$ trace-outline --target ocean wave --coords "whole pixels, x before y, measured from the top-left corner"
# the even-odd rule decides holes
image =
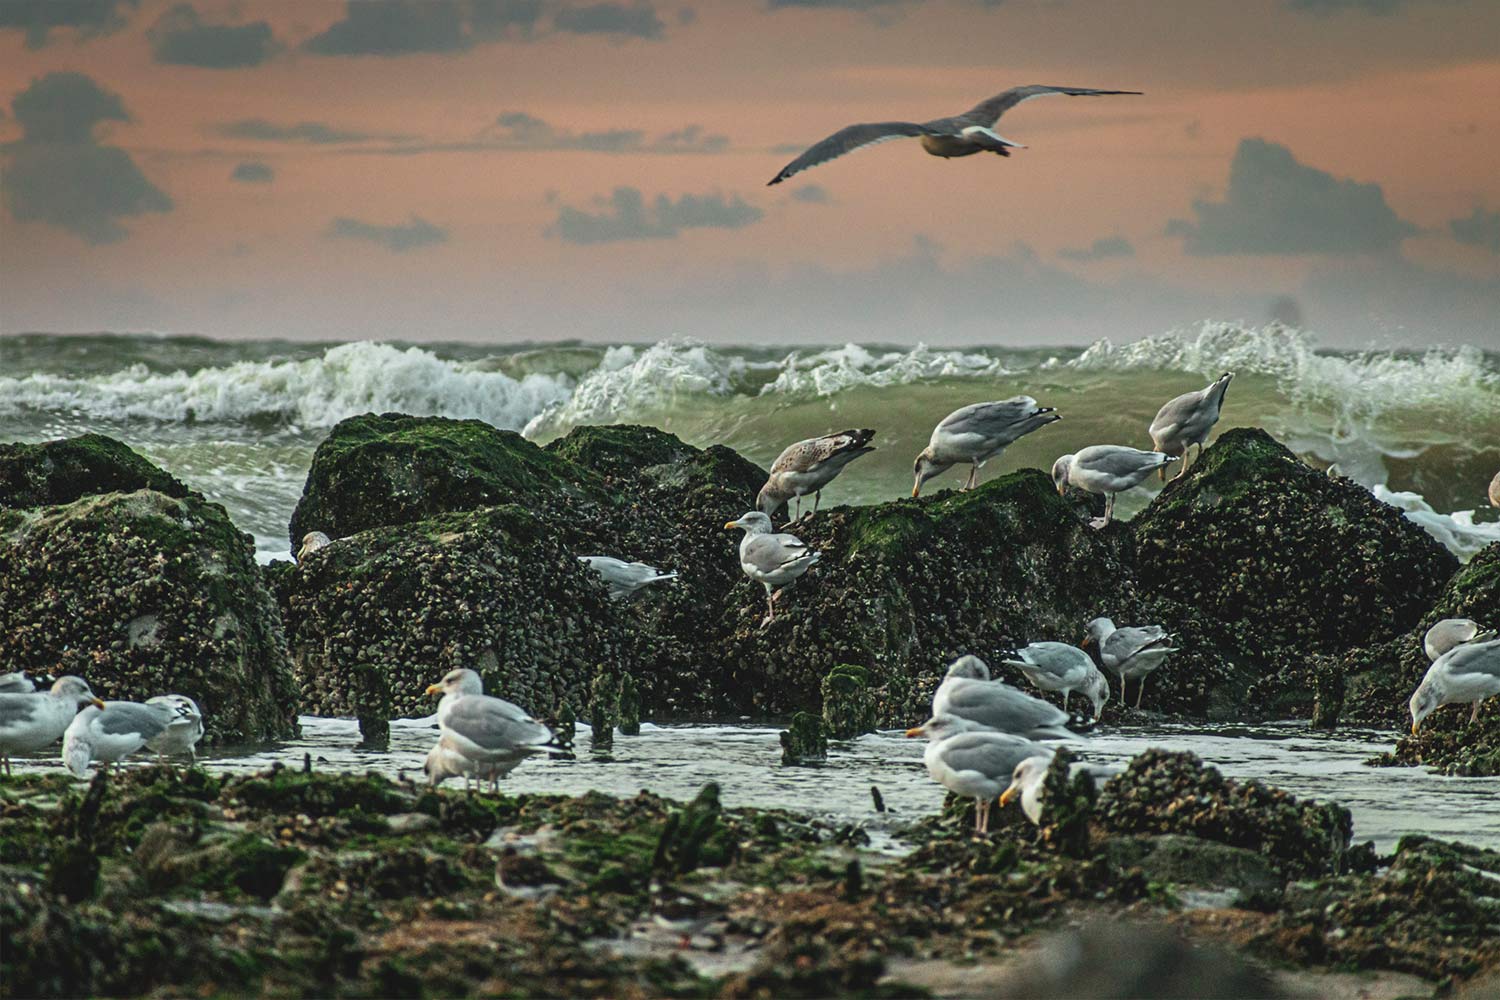
[[[502,428],[520,429],[541,411],[570,397],[574,381],[566,375],[531,373],[518,379],[499,371],[484,371],[472,363],[444,360],[428,350],[361,341],[330,347],[319,357],[297,361],[245,362],[187,372],[157,373],[138,363],[108,374],[81,377],[47,374],[0,378],[0,414],[18,414],[28,410],[73,413],[104,420],[139,420],[178,423],[229,423],[273,418],[306,427],[327,427],[359,412],[384,411],[480,419]]]
[[[794,351],[781,362],[777,376],[760,390],[762,395],[776,394],[790,398],[825,397],[856,388],[878,388],[909,384],[941,378],[981,378],[1009,374],[1008,370],[999,358],[983,353],[932,349],[921,343],[909,350],[875,351],[853,343],[806,355]]]
[[[1475,511],[1467,510],[1444,514],[1436,510],[1418,493],[1407,491],[1393,491],[1378,483],[1372,491],[1378,500],[1402,510],[1406,518],[1416,523],[1462,560],[1466,562],[1485,547],[1500,540],[1500,522],[1475,523]]]

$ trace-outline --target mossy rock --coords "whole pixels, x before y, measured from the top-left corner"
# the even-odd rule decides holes
[[[68,504],[87,496],[116,492],[131,492],[148,489],[176,498],[188,497],[188,487],[121,442],[103,435],[92,433],[38,444],[0,444],[0,508],[24,508]]]
[[[865,733],[872,732],[877,728],[877,704],[871,688],[869,673],[864,667],[851,664],[839,664],[829,671],[822,682],[823,725],[830,738],[844,740],[853,739]]]
[[[151,490],[90,496],[59,506],[0,511],[0,663],[36,674],[77,674],[86,678],[101,698],[139,700],[170,692],[186,694],[200,703],[210,741],[287,738],[296,731],[297,704],[281,619],[254,559],[253,539],[235,529],[223,507],[191,494],[176,498]]]

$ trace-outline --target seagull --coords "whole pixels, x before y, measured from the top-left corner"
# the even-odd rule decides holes
[[[172,717],[164,731],[146,742],[146,748],[157,753],[163,760],[167,755],[186,753],[191,761],[196,761],[195,746],[202,738],[205,731],[202,714],[196,702],[186,695],[170,694],[149,698],[144,704],[148,706],[162,706],[171,711]]]
[[[612,557],[600,555],[578,556],[579,561],[588,565],[606,582],[610,599],[620,600],[630,597],[643,588],[655,582],[674,580],[679,576],[677,572],[664,572],[643,562],[628,562]]]
[[[307,555],[331,544],[331,540],[328,535],[320,531],[313,531],[305,534],[302,540],[302,544],[297,553],[297,561],[300,565]]]
[[[1476,640],[1485,641],[1496,637],[1494,632],[1485,632],[1478,622],[1464,618],[1452,618],[1441,620],[1428,629],[1424,636],[1423,644],[1424,650],[1430,661],[1435,661],[1445,653],[1456,646]]]
[[[774,620],[775,602],[785,587],[799,578],[822,557],[793,534],[773,533],[771,519],[762,511],[744,513],[739,519],[725,523],[725,529],[741,528],[744,532],[740,545],[740,560],[743,571],[749,578],[762,584],[766,590],[768,614],[761,624],[762,629]]]
[[[104,703],[95,697],[87,683],[79,677],[68,675],[60,678],[45,692],[19,693],[0,693],[0,757],[7,775],[11,773],[10,755],[38,750],[51,744],[64,734],[80,708],[86,705],[102,707]]]
[[[90,761],[98,761],[108,765],[119,761],[146,746],[148,742],[165,734],[169,726],[178,716],[174,709],[164,704],[151,705],[118,700],[102,706],[92,705],[84,707],[72,720],[63,736],[62,759],[68,770],[78,777],[85,777]]]
[[[971,469],[963,491],[976,487],[980,467],[1024,435],[1061,418],[1052,407],[1039,407],[1035,399],[1028,396],[1018,396],[1007,400],[972,404],[961,408],[948,415],[934,428],[928,445],[917,457],[914,464],[915,481],[911,497],[919,496],[922,484],[956,464],[970,463]]]
[[[1094,718],[1098,718],[1109,695],[1109,683],[1087,652],[1073,645],[1057,642],[1035,642],[1016,650],[1013,658],[1002,660],[1005,664],[1019,669],[1042,691],[1063,692],[1065,713],[1071,692],[1080,691],[1093,703]]]
[[[1043,805],[1044,779],[1053,761],[1049,754],[1029,757],[1017,764],[1013,771],[1011,783],[999,796],[999,804],[1003,807],[1019,796],[1023,813],[1035,825],[1040,825]],[[1070,778],[1080,772],[1087,773],[1096,786],[1121,773],[1123,768],[1112,765],[1103,765],[1075,762],[1070,767]]]
[[[15,671],[0,674],[0,694],[28,694],[35,691],[35,685],[31,679],[27,677],[25,671]]]
[[[437,712],[437,719],[442,736],[452,750],[473,763],[493,781],[513,770],[523,759],[554,739],[552,731],[515,704],[483,693],[483,684],[479,674],[470,669],[460,668],[448,672],[441,681],[428,687],[425,692],[430,696],[442,695]]]
[[[951,716],[973,723],[978,727],[1032,739],[1061,739],[1076,738],[1076,734],[1067,729],[1068,714],[1055,706],[1000,681],[991,680],[988,665],[977,656],[965,655],[954,661],[934,695],[932,706],[933,717]]]
[[[920,726],[907,730],[907,738],[925,737],[930,741],[924,752],[924,762],[932,779],[957,795],[974,798],[976,804],[975,831],[980,834],[987,834],[990,810],[997,797],[1007,786],[1017,764],[1026,759],[1039,756],[1049,759],[1053,751],[1024,737],[988,730],[969,720],[947,715],[936,714]]]
[[[1491,481],[1488,487],[1488,498],[1492,506],[1500,509],[1500,472],[1497,472]]]
[[[1226,371],[1220,378],[1201,390],[1179,395],[1162,406],[1149,426],[1149,431],[1155,451],[1183,458],[1175,479],[1186,473],[1188,448],[1196,444],[1200,460],[1203,446],[1213,426],[1218,422],[1225,394],[1235,373]],[[1161,466],[1158,471],[1165,481],[1165,466]]]
[[[1087,634],[1081,647],[1086,651],[1095,650],[1102,665],[1120,678],[1122,704],[1126,703],[1126,680],[1131,679],[1141,680],[1135,707],[1139,708],[1144,689],[1144,677],[1158,669],[1169,655],[1180,650],[1167,646],[1172,639],[1161,626],[1126,627],[1119,629],[1109,617],[1098,617],[1086,625]]]
[[[497,791],[499,778],[509,773],[519,763],[520,757],[508,765],[480,765],[466,757],[458,751],[451,736],[443,735],[430,750],[424,762],[423,770],[432,786],[439,786],[449,777],[464,777],[466,789],[470,784],[489,779],[492,792]]]
[[[812,514],[816,515],[822,491],[853,460],[874,450],[868,443],[876,433],[872,429],[852,429],[820,437],[802,440],[789,446],[780,454],[771,467],[767,481],[756,498],[756,507],[770,517],[791,498],[796,500],[796,514],[792,520],[801,519],[800,500],[810,492],[815,498]]]
[[[1116,494],[1137,486],[1155,470],[1179,459],[1174,456],[1122,446],[1096,445],[1058,458],[1052,468],[1052,477],[1060,495],[1071,484],[1089,492],[1105,494],[1107,499],[1105,517],[1091,520],[1092,527],[1101,528],[1110,523]]]
[[[1480,706],[1483,700],[1500,693],[1500,638],[1486,641],[1464,643],[1450,649],[1433,662],[1410,700],[1409,706],[1413,721],[1411,733],[1415,736],[1423,719],[1437,708],[1450,703],[1473,703],[1470,726],[1477,721]]]
[[[903,137],[919,137],[925,152],[945,159],[987,152],[1009,157],[1009,149],[1026,147],[994,132],[992,127],[1006,111],[1031,98],[1056,94],[1074,96],[1139,95],[1139,91],[1107,90],[1062,86],[1028,85],[1009,89],[956,116],[936,119],[922,124],[901,121],[856,124],[843,128],[812,146],[782,169],[767,185],[775,185],[805,170],[865,146]]]

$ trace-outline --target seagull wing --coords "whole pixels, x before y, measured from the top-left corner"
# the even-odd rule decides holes
[[[518,706],[505,700],[483,695],[469,695],[456,700],[441,726],[486,752],[495,753],[544,744],[551,740],[553,735],[549,728],[532,718]]]
[[[841,465],[873,449],[866,446],[873,435],[872,431],[851,429],[846,431],[801,441],[787,447],[771,466],[770,476],[782,472],[813,472],[831,459],[842,459]]]
[[[1053,95],[1080,96],[1137,95],[1143,93],[1137,91],[1107,90],[1073,87],[1041,85],[1026,85],[1009,89],[976,105],[955,118],[969,125],[993,126],[1004,113],[1022,102],[1035,97]]]
[[[975,434],[987,437],[1002,436],[1005,431],[1026,418],[1041,412],[1035,399],[1028,396],[1019,396],[1007,400],[972,404],[955,411],[937,425],[946,432],[953,434]]]
[[[40,699],[47,696],[43,694],[0,694],[0,732],[15,725],[19,726],[29,723],[40,709],[43,703]]]
[[[99,715],[96,722],[101,732],[110,735],[138,734],[144,739],[150,739],[164,732],[176,714],[162,705],[147,705],[128,702],[115,702],[109,704]]]
[[[1158,626],[1118,628],[1106,638],[1103,644],[1102,653],[1122,663],[1146,649],[1160,645],[1170,640],[1165,630]]]
[[[1021,761],[1034,756],[1052,757],[1052,749],[1024,738],[1003,733],[968,732],[957,735],[942,742],[938,752],[943,762],[955,771],[975,772],[998,781],[1011,774]]]
[[[761,574],[771,574],[783,569],[793,568],[815,555],[803,541],[792,535],[781,533],[754,536],[741,552],[741,561],[750,565]]]
[[[937,133],[926,125],[908,122],[882,122],[850,125],[836,132],[812,146],[782,169],[767,185],[775,185],[803,171],[860,148],[893,139],[918,136]]]

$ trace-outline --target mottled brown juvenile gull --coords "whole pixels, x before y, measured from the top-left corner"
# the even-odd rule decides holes
[[[1433,662],[1410,700],[1409,707],[1413,721],[1411,732],[1415,735],[1423,719],[1441,705],[1473,703],[1470,725],[1476,722],[1481,704],[1487,698],[1500,694],[1500,638],[1486,641],[1464,643],[1450,649]]]
[[[1087,652],[1070,644],[1046,641],[1032,643],[1015,651],[1014,658],[1006,658],[1003,662],[1007,665],[1017,667],[1041,690],[1064,694],[1063,709],[1066,713],[1069,696],[1073,691],[1080,691],[1092,702],[1094,718],[1098,718],[1109,695],[1109,683]]]
[[[1018,396],[1005,400],[972,404],[961,408],[948,415],[934,428],[928,445],[915,459],[913,497],[919,496],[922,484],[957,464],[970,463],[971,469],[962,491],[976,486],[980,468],[1021,437],[1047,424],[1062,419],[1052,407],[1038,407],[1036,400],[1028,396]]]
[[[628,562],[612,557],[600,555],[578,556],[579,561],[585,563],[605,581],[611,599],[624,600],[652,583],[672,580],[678,577],[678,572],[664,572],[643,562]]]
[[[32,680],[26,676],[25,671],[15,671],[0,674],[0,694],[27,694],[35,691],[36,687]]]
[[[1167,657],[1179,650],[1169,646],[1171,638],[1161,626],[1119,627],[1108,617],[1098,617],[1086,625],[1087,634],[1083,642],[1083,650],[1096,652],[1102,665],[1121,679],[1121,705],[1126,703],[1126,680],[1141,680],[1135,706],[1139,708],[1144,689],[1145,677],[1160,667]]]
[[[186,695],[171,694],[149,698],[144,705],[166,707],[172,714],[165,731],[147,740],[146,747],[162,758],[175,754],[186,754],[190,760],[196,761],[195,747],[202,738],[205,731],[201,710],[195,701]]]
[[[1187,453],[1190,446],[1197,445],[1200,459],[1203,446],[1213,426],[1218,422],[1225,394],[1234,372],[1226,372],[1218,379],[1203,389],[1179,395],[1162,406],[1149,426],[1149,431],[1155,451],[1183,458],[1176,479],[1184,474],[1187,467]],[[1157,470],[1165,480],[1165,465]]]
[[[853,429],[819,437],[802,440],[787,447],[777,458],[770,469],[767,481],[756,498],[756,507],[770,518],[790,500],[795,500],[796,510],[792,520],[801,519],[800,503],[802,496],[814,494],[813,515],[817,512],[822,490],[853,460],[874,450],[868,443],[876,432],[869,429]]]
[[[71,722],[63,736],[62,759],[70,772],[79,777],[85,777],[90,761],[97,761],[108,765],[119,761],[143,748],[151,740],[164,734],[176,716],[175,710],[163,704],[152,705],[123,701],[109,702],[102,708],[94,704],[83,708]]]
[[[428,686],[427,695],[443,695],[436,714],[440,730],[454,751],[483,768],[508,773],[525,758],[553,739],[552,731],[513,703],[484,694],[482,679],[474,670],[461,668],[450,671],[439,683]]]
[[[741,528],[744,532],[739,551],[742,570],[751,579],[762,584],[767,594],[768,614],[761,624],[763,628],[774,620],[775,604],[783,588],[799,578],[821,558],[795,535],[773,532],[770,517],[759,511],[753,511],[725,524],[726,529]]]
[[[1142,92],[1045,85],[1028,85],[1011,88],[982,102],[961,114],[920,123],[894,121],[849,125],[815,144],[779,171],[767,185],[777,184],[805,170],[857,149],[893,139],[908,137],[919,138],[924,150],[931,155],[946,158],[963,157],[987,151],[1009,157],[1009,150],[1023,146],[994,132],[992,127],[1006,111],[1031,98],[1052,95],[1081,96],[1137,95]]]
[[[907,730],[908,738],[924,737],[930,741],[924,753],[924,763],[932,779],[955,794],[974,799],[976,804],[975,829],[977,833],[987,833],[990,810],[1001,791],[1005,789],[1017,764],[1030,757],[1050,757],[1053,750],[1023,737],[985,729],[972,721],[948,715],[935,715],[920,726]]]
[[[1069,484],[1091,492],[1106,495],[1107,499],[1105,517],[1091,521],[1096,528],[1110,524],[1116,494],[1139,485],[1153,472],[1178,458],[1153,451],[1144,451],[1126,446],[1096,445],[1058,458],[1052,467],[1052,476],[1059,493]]]
[[[1046,773],[1053,763],[1051,755],[1040,755],[1026,758],[1015,766],[1010,784],[999,796],[999,805],[1005,806],[1016,797],[1020,798],[1023,812],[1033,824],[1040,825],[1043,808],[1043,784]],[[1124,770],[1118,766],[1090,764],[1076,761],[1069,768],[1070,779],[1080,773],[1087,773],[1096,787]]]
[[[932,706],[933,717],[956,717],[983,728],[1032,739],[1075,739],[1077,735],[1067,729],[1068,714],[1054,705],[1030,695],[1004,682],[991,680],[988,665],[977,656],[965,655],[954,661],[934,695]]]
[[[93,705],[102,707],[103,703],[94,696],[87,683],[79,677],[68,675],[60,678],[45,692],[0,694],[0,759],[4,761],[5,773],[10,774],[10,755],[31,752],[50,745],[64,734],[82,706]]]
[[[331,544],[331,540],[328,535],[320,531],[313,531],[305,534],[302,540],[302,544],[297,553],[297,562],[301,563],[308,555]]]

